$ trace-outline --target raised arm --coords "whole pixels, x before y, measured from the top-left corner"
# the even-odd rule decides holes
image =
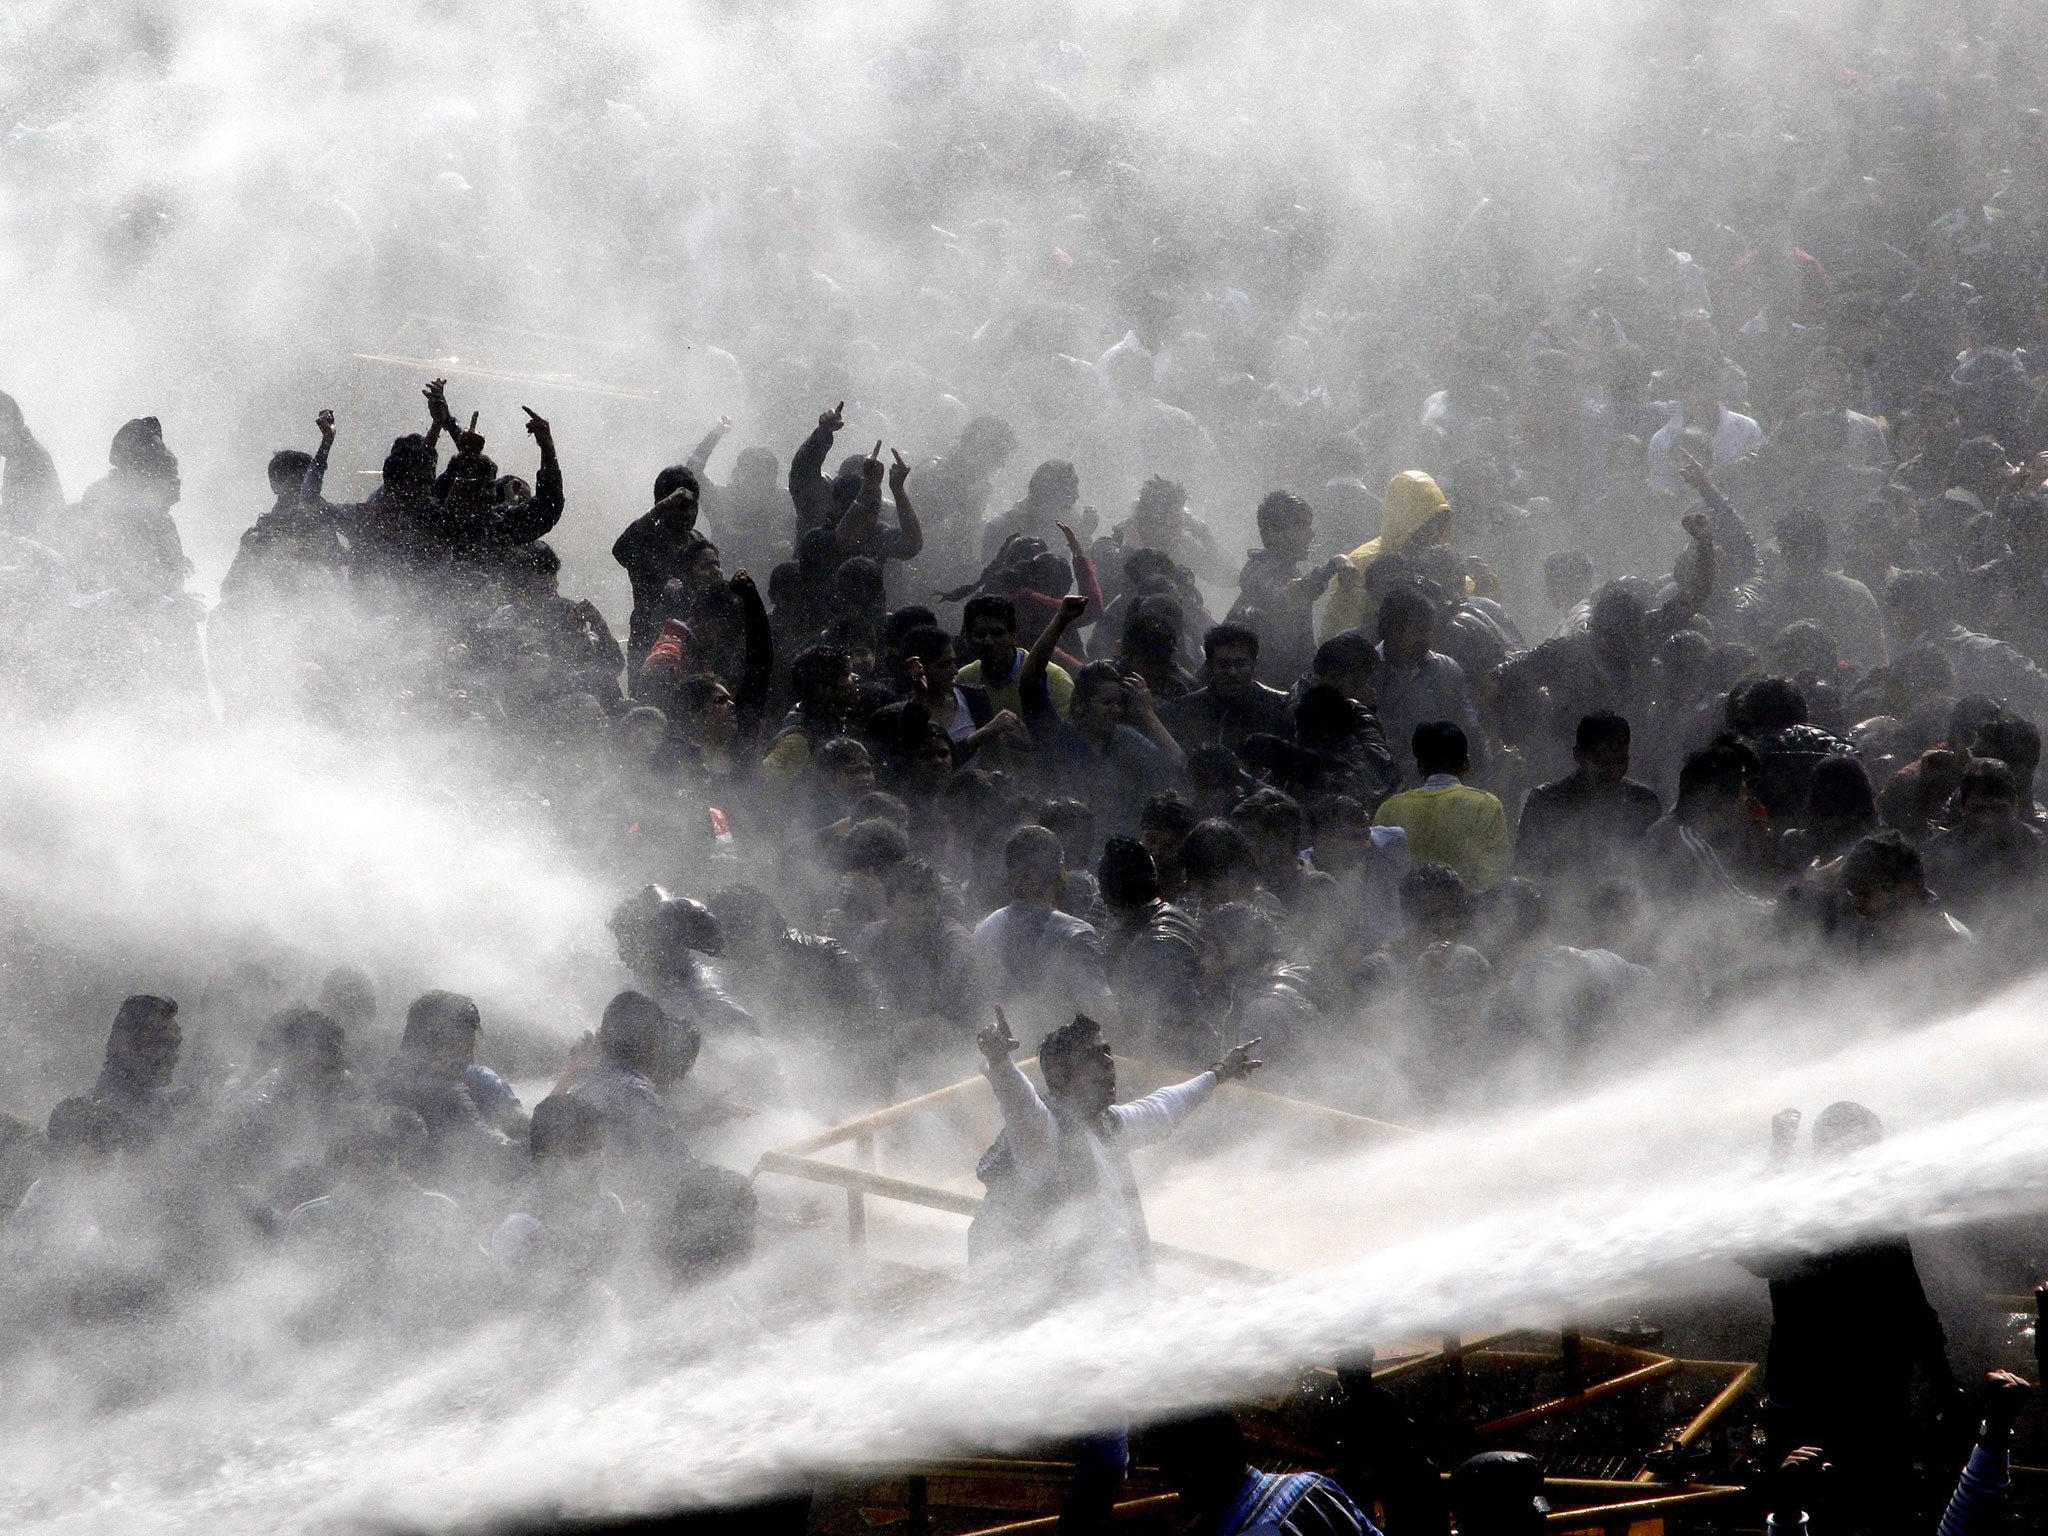
[[[1264,1063],[1250,1054],[1260,1042],[1255,1039],[1230,1049],[1212,1068],[1180,1084],[1164,1087],[1141,1099],[1112,1107],[1109,1112],[1118,1125],[1120,1138],[1129,1146],[1147,1145],[1165,1139],[1185,1118],[1207,1101],[1219,1083],[1244,1078]]]
[[[880,495],[884,474],[878,443],[875,452],[862,461],[862,484],[852,504],[841,517],[835,529],[836,545],[841,560],[855,556],[879,523]]]
[[[995,1095],[1019,1172],[1036,1176],[1050,1172],[1054,1161],[1057,1131],[1053,1116],[1029,1081],[1011,1059],[1019,1047],[999,1007],[993,1024],[982,1027],[976,1041],[985,1061],[984,1073]]]
[[[541,463],[535,479],[532,498],[508,515],[501,513],[502,525],[496,533],[507,543],[522,544],[543,537],[560,521],[565,506],[563,480],[549,423],[527,407],[522,407],[527,416],[526,430],[534,437],[541,453]]]
[[[915,559],[922,549],[924,541],[921,525],[904,487],[911,469],[898,451],[892,448],[891,452],[894,462],[889,471],[889,485],[898,520],[894,557],[906,562]]]
[[[1019,669],[1017,679],[1019,694],[1028,714],[1034,713],[1034,698],[1045,694],[1046,671],[1067,629],[1080,618],[1086,607],[1086,599],[1078,595],[1069,595],[1061,600],[1060,606],[1031,647]],[[1052,711],[1048,698],[1044,706],[1046,714]]]
[[[768,698],[774,671],[774,643],[771,623],[758,587],[749,574],[743,569],[730,578],[728,585],[741,602],[744,640],[744,657],[740,684],[735,693],[735,705],[744,731],[751,718],[758,717]]]
[[[713,426],[697,444],[685,461],[687,467],[702,480],[710,457],[723,439],[732,430],[733,422],[729,416],[721,415]]]
[[[1068,547],[1076,591],[1086,600],[1089,606],[1075,623],[1080,627],[1085,628],[1092,626],[1107,606],[1095,568],[1075,531],[1064,522],[1055,523]]]

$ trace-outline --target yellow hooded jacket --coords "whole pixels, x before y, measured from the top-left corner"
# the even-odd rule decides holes
[[[1347,558],[1361,575],[1385,552],[1402,549],[1451,508],[1448,499],[1430,474],[1412,469],[1393,476],[1385,492],[1381,533],[1350,552]],[[1347,629],[1364,626],[1373,616],[1377,606],[1359,584],[1348,590],[1341,586],[1333,587],[1318,632],[1319,641]],[[1439,534],[1426,542],[1439,542],[1448,531],[1448,523],[1439,524]]]

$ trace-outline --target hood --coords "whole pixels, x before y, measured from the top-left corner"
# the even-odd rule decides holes
[[[1348,559],[1362,573],[1384,552],[1402,549],[1435,519],[1450,509],[1448,499],[1430,474],[1412,469],[1393,476],[1385,492],[1380,534],[1349,552]],[[1333,590],[1328,600],[1318,632],[1319,639],[1366,622],[1375,608],[1360,588],[1351,591]]]

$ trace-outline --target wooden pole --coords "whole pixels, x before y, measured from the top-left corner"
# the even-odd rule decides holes
[[[1677,1373],[1682,1367],[1682,1362],[1673,1358],[1618,1376],[1581,1392],[1564,1396],[1480,1426],[1474,1432],[1477,1437],[1502,1433],[1574,1410],[1626,1390]]]

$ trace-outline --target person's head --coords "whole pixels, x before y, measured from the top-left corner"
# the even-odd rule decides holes
[[[1425,778],[1439,774],[1462,775],[1469,770],[1469,744],[1463,729],[1453,721],[1426,721],[1416,727],[1411,738],[1411,746],[1419,774]]]
[[[1041,463],[1033,470],[1027,487],[1026,500],[1035,510],[1056,518],[1065,518],[1078,501],[1080,492],[1078,474],[1073,464],[1063,460],[1049,460]]]
[[[1242,899],[1254,889],[1257,872],[1257,858],[1251,842],[1244,830],[1228,819],[1210,818],[1197,823],[1184,835],[1176,856],[1190,887],[1202,895],[1204,903]]]
[[[1866,1106],[1847,1100],[1833,1103],[1824,1108],[1815,1119],[1812,1133],[1815,1156],[1825,1159],[1840,1158],[1882,1143],[1884,1133],[1881,1119]]]
[[[775,488],[777,460],[773,451],[764,447],[755,446],[742,449],[735,458],[731,475],[731,488],[758,495]]]
[[[847,616],[862,618],[871,624],[880,620],[886,610],[886,589],[881,569],[875,560],[866,556],[854,556],[841,563],[832,576],[830,599],[835,609]]]
[[[954,450],[954,456],[964,461],[980,475],[992,475],[1005,464],[1016,450],[1016,434],[1007,421],[997,417],[984,415],[971,418],[963,428]]]
[[[1156,474],[1149,478],[1141,488],[1131,519],[1132,526],[1147,543],[1160,548],[1168,547],[1179,536],[1181,517],[1186,505],[1186,492],[1183,485]]]
[[[418,500],[430,494],[436,475],[437,455],[421,434],[404,434],[395,439],[382,468],[382,484],[386,496],[399,500]]]
[[[1003,853],[1006,886],[1010,900],[1051,906],[1056,904],[1061,893],[1066,860],[1058,835],[1046,826],[1032,825],[1015,828],[1004,842]]]
[[[313,1008],[293,1006],[274,1019],[269,1031],[283,1076],[296,1085],[318,1091],[329,1090],[341,1082],[347,1067],[344,1030],[336,1020]]]
[[[1612,711],[1602,710],[1582,717],[1576,728],[1573,753],[1575,762],[1596,782],[1608,784],[1618,783],[1627,776],[1631,760],[1631,727],[1624,717]]]
[[[1981,828],[2012,822],[2021,806],[2015,776],[2006,764],[1995,758],[1972,758],[1956,791],[1956,804],[1965,828]]]
[[[1163,1481],[1193,1510],[1221,1513],[1242,1488],[1248,1463],[1247,1445],[1242,1430],[1228,1411],[1217,1410],[1179,1417],[1145,1428],[1140,1447],[1145,1460],[1158,1468]]]
[[[1878,820],[1875,796],[1867,770],[1859,758],[1846,754],[1831,754],[1816,764],[1808,787],[1803,826],[1874,827]]]
[[[974,658],[982,663],[985,675],[991,683],[998,681],[1007,674],[1014,660],[1017,647],[1017,612],[1011,600],[996,594],[983,593],[970,598],[962,610],[962,638]]]
[[[1823,570],[1828,556],[1828,533],[1826,524],[1819,514],[1808,508],[1787,514],[1777,524],[1776,533],[1778,550],[1789,573],[1796,575],[1809,575]]]
[[[1895,575],[1885,589],[1884,604],[1887,618],[1897,641],[1907,641],[1921,636],[1940,622],[1947,607],[1944,586],[1940,577],[1933,572],[1907,569]]]
[[[138,489],[144,489],[152,501],[165,508],[175,504],[180,496],[180,463],[164,442],[161,425],[157,417],[131,419],[117,431],[110,448],[109,461],[112,468]]]
[[[597,1033],[598,1048],[605,1062],[649,1079],[658,1088],[666,1088],[686,1075],[696,1056],[699,1043],[695,1027],[673,1019],[654,999],[639,991],[629,990],[618,993],[605,1007]]]
[[[900,929],[921,933],[931,932],[940,925],[945,884],[937,869],[923,858],[907,857],[893,864],[883,877],[883,887],[889,910],[889,921]]]
[[[1778,673],[1797,679],[1828,680],[1837,672],[1839,661],[1834,645],[1822,628],[1811,620],[1799,620],[1784,627],[1774,636],[1766,650],[1765,663]]]
[[[1747,816],[1760,773],[1760,763],[1755,752],[1735,737],[1723,735],[1708,747],[1690,755],[1681,768],[1673,814],[1681,824],[1696,828],[1725,829]]]
[[[280,449],[271,456],[267,469],[268,482],[273,494],[282,497],[298,495],[307,472],[312,465],[312,456],[304,451],[295,449]]]
[[[1152,856],[1163,882],[1177,882],[1181,876],[1180,851],[1184,839],[1200,820],[1194,808],[1176,792],[1169,791],[1150,797],[1141,808],[1138,839]]]
[[[744,962],[760,958],[777,938],[788,931],[787,921],[766,892],[754,885],[738,884],[711,893],[704,902],[717,920],[723,939],[725,952]]]
[[[1550,1507],[1543,1496],[1544,1479],[1540,1463],[1530,1454],[1512,1451],[1489,1451],[1470,1457],[1451,1472],[1446,1492],[1461,1536],[1543,1536]]]
[[[1241,767],[1236,753],[1221,743],[1206,743],[1187,753],[1187,773],[1190,795],[1197,809],[1207,815],[1225,814],[1239,802],[1252,786],[1250,780]]]
[[[167,1086],[176,1067],[182,1043],[182,1031],[177,1019],[178,1005],[173,999],[150,995],[133,995],[124,1000],[118,1009],[105,1046],[105,1065],[137,1091],[155,1091]]]
[[[1068,867],[1085,869],[1094,849],[1096,826],[1095,814],[1087,805],[1078,800],[1061,798],[1046,802],[1039,809],[1036,817],[1038,824],[1052,830],[1060,840]]]
[[[1753,740],[1807,722],[1808,706],[1802,690],[1790,678],[1766,676],[1755,679],[1730,695],[1727,710],[1730,727],[1744,737]]]
[[[1544,583],[1546,599],[1553,610],[1560,612],[1568,611],[1591,595],[1596,581],[1596,571],[1590,556],[1578,549],[1552,553],[1544,560]]]
[[[556,1174],[575,1172],[595,1180],[601,1166],[604,1143],[604,1121],[602,1113],[591,1103],[566,1093],[552,1093],[535,1105],[528,1131],[528,1153],[535,1166]]]
[[[1372,814],[1363,803],[1348,795],[1330,797],[1318,807],[1313,850],[1316,867],[1326,873],[1341,877],[1358,868],[1369,855],[1372,845]]]
[[[1038,1062],[1048,1090],[1055,1099],[1088,1117],[1105,1112],[1115,1100],[1116,1074],[1114,1057],[1097,1021],[1078,1014],[1072,1021],[1047,1035],[1038,1046]]]
[[[1271,964],[1282,952],[1278,927],[1268,914],[1253,902],[1240,900],[1205,909],[1200,924],[1202,944],[1199,964],[1204,976],[1217,977],[1254,971]]]
[[[475,1002],[467,996],[438,989],[424,993],[409,1005],[400,1045],[401,1054],[419,1066],[443,1075],[457,1076],[474,1061],[476,1036],[481,1032],[480,1012]]]
[[[1404,926],[1427,943],[1455,941],[1463,937],[1471,925],[1472,900],[1462,877],[1448,865],[1427,861],[1410,869],[1402,878],[1399,889],[1399,905]]]
[[[1126,837],[1112,837],[1105,845],[1097,872],[1102,899],[1112,912],[1128,912],[1140,909],[1159,898],[1158,873],[1151,856],[1139,841]]]
[[[1264,788],[1253,792],[1232,811],[1230,821],[1245,835],[1262,878],[1270,883],[1282,879],[1293,869],[1305,840],[1305,818],[1299,803],[1278,789]]]
[[[669,720],[662,710],[644,705],[631,708],[611,721],[607,730],[608,740],[621,762],[645,764],[660,747],[668,732]]]
[[[1124,715],[1125,688],[1123,674],[1117,663],[1107,660],[1088,662],[1075,674],[1069,708],[1069,724],[1083,738],[1099,746],[1106,744],[1114,734]]]
[[[1370,705],[1375,699],[1374,679],[1380,664],[1379,654],[1371,639],[1360,630],[1346,630],[1333,635],[1318,646],[1313,658],[1311,675],[1313,682],[1338,688],[1348,699]]]
[[[367,972],[358,967],[344,965],[332,968],[322,979],[316,1001],[319,1011],[336,1021],[345,1032],[362,1030],[373,1022],[378,1010],[378,998],[374,981]]]
[[[1983,695],[1967,695],[1958,699],[1950,711],[1944,742],[1952,750],[1965,755],[1972,753],[1984,726],[2001,716],[2001,707],[1995,700]]]
[[[1166,599],[1148,598],[1134,604],[1124,627],[1118,650],[1119,658],[1134,669],[1164,675],[1175,666],[1181,630],[1178,605]]]
[[[856,818],[835,852],[834,863],[841,871],[878,878],[910,856],[910,844],[906,830],[895,821],[878,817]]]
[[[1259,634],[1247,625],[1227,622],[1211,627],[1203,637],[1206,682],[1220,698],[1235,700],[1247,697],[1256,686],[1256,665],[1260,648]]]
[[[732,741],[737,733],[737,703],[723,680],[711,672],[687,675],[678,682],[674,696],[674,727],[683,734],[708,747],[722,746]]]
[[[1923,864],[1918,851],[1899,832],[1889,829],[1862,837],[1843,860],[1840,885],[1852,908],[1867,923],[1877,927],[1896,922],[1925,903],[1927,896]]]
[[[1382,600],[1377,618],[1377,630],[1384,659],[1390,664],[1408,669],[1418,666],[1428,656],[1433,643],[1437,618],[1436,606],[1425,593],[1413,586],[1401,586],[1389,591]]]
[[[1256,522],[1262,544],[1269,553],[1285,559],[1300,559],[1306,556],[1314,541],[1314,515],[1310,504],[1298,495],[1284,490],[1276,490],[1263,497],[1256,510]]]
[[[791,669],[791,681],[797,704],[809,715],[828,718],[843,717],[855,707],[858,701],[859,678],[846,651],[835,646],[811,646],[797,655]]]
[[[1628,586],[1611,581],[1595,595],[1588,614],[1588,635],[1602,659],[1614,664],[1632,663],[1641,651],[1645,620],[1643,604]]]
[[[1981,726],[1972,750],[1975,754],[2004,762],[2013,773],[2017,792],[2022,810],[2030,808],[2033,797],[2033,786],[2041,755],[2041,737],[2038,728],[2025,717],[2002,711],[1999,716]]]
[[[695,472],[686,465],[676,464],[665,467],[657,473],[653,486],[653,501],[661,502],[678,491],[686,492],[688,501],[693,504],[701,498],[701,485]]]
[[[851,737],[835,737],[820,745],[811,762],[812,771],[833,797],[842,803],[848,803],[875,787],[876,777],[872,759],[865,745]]]

